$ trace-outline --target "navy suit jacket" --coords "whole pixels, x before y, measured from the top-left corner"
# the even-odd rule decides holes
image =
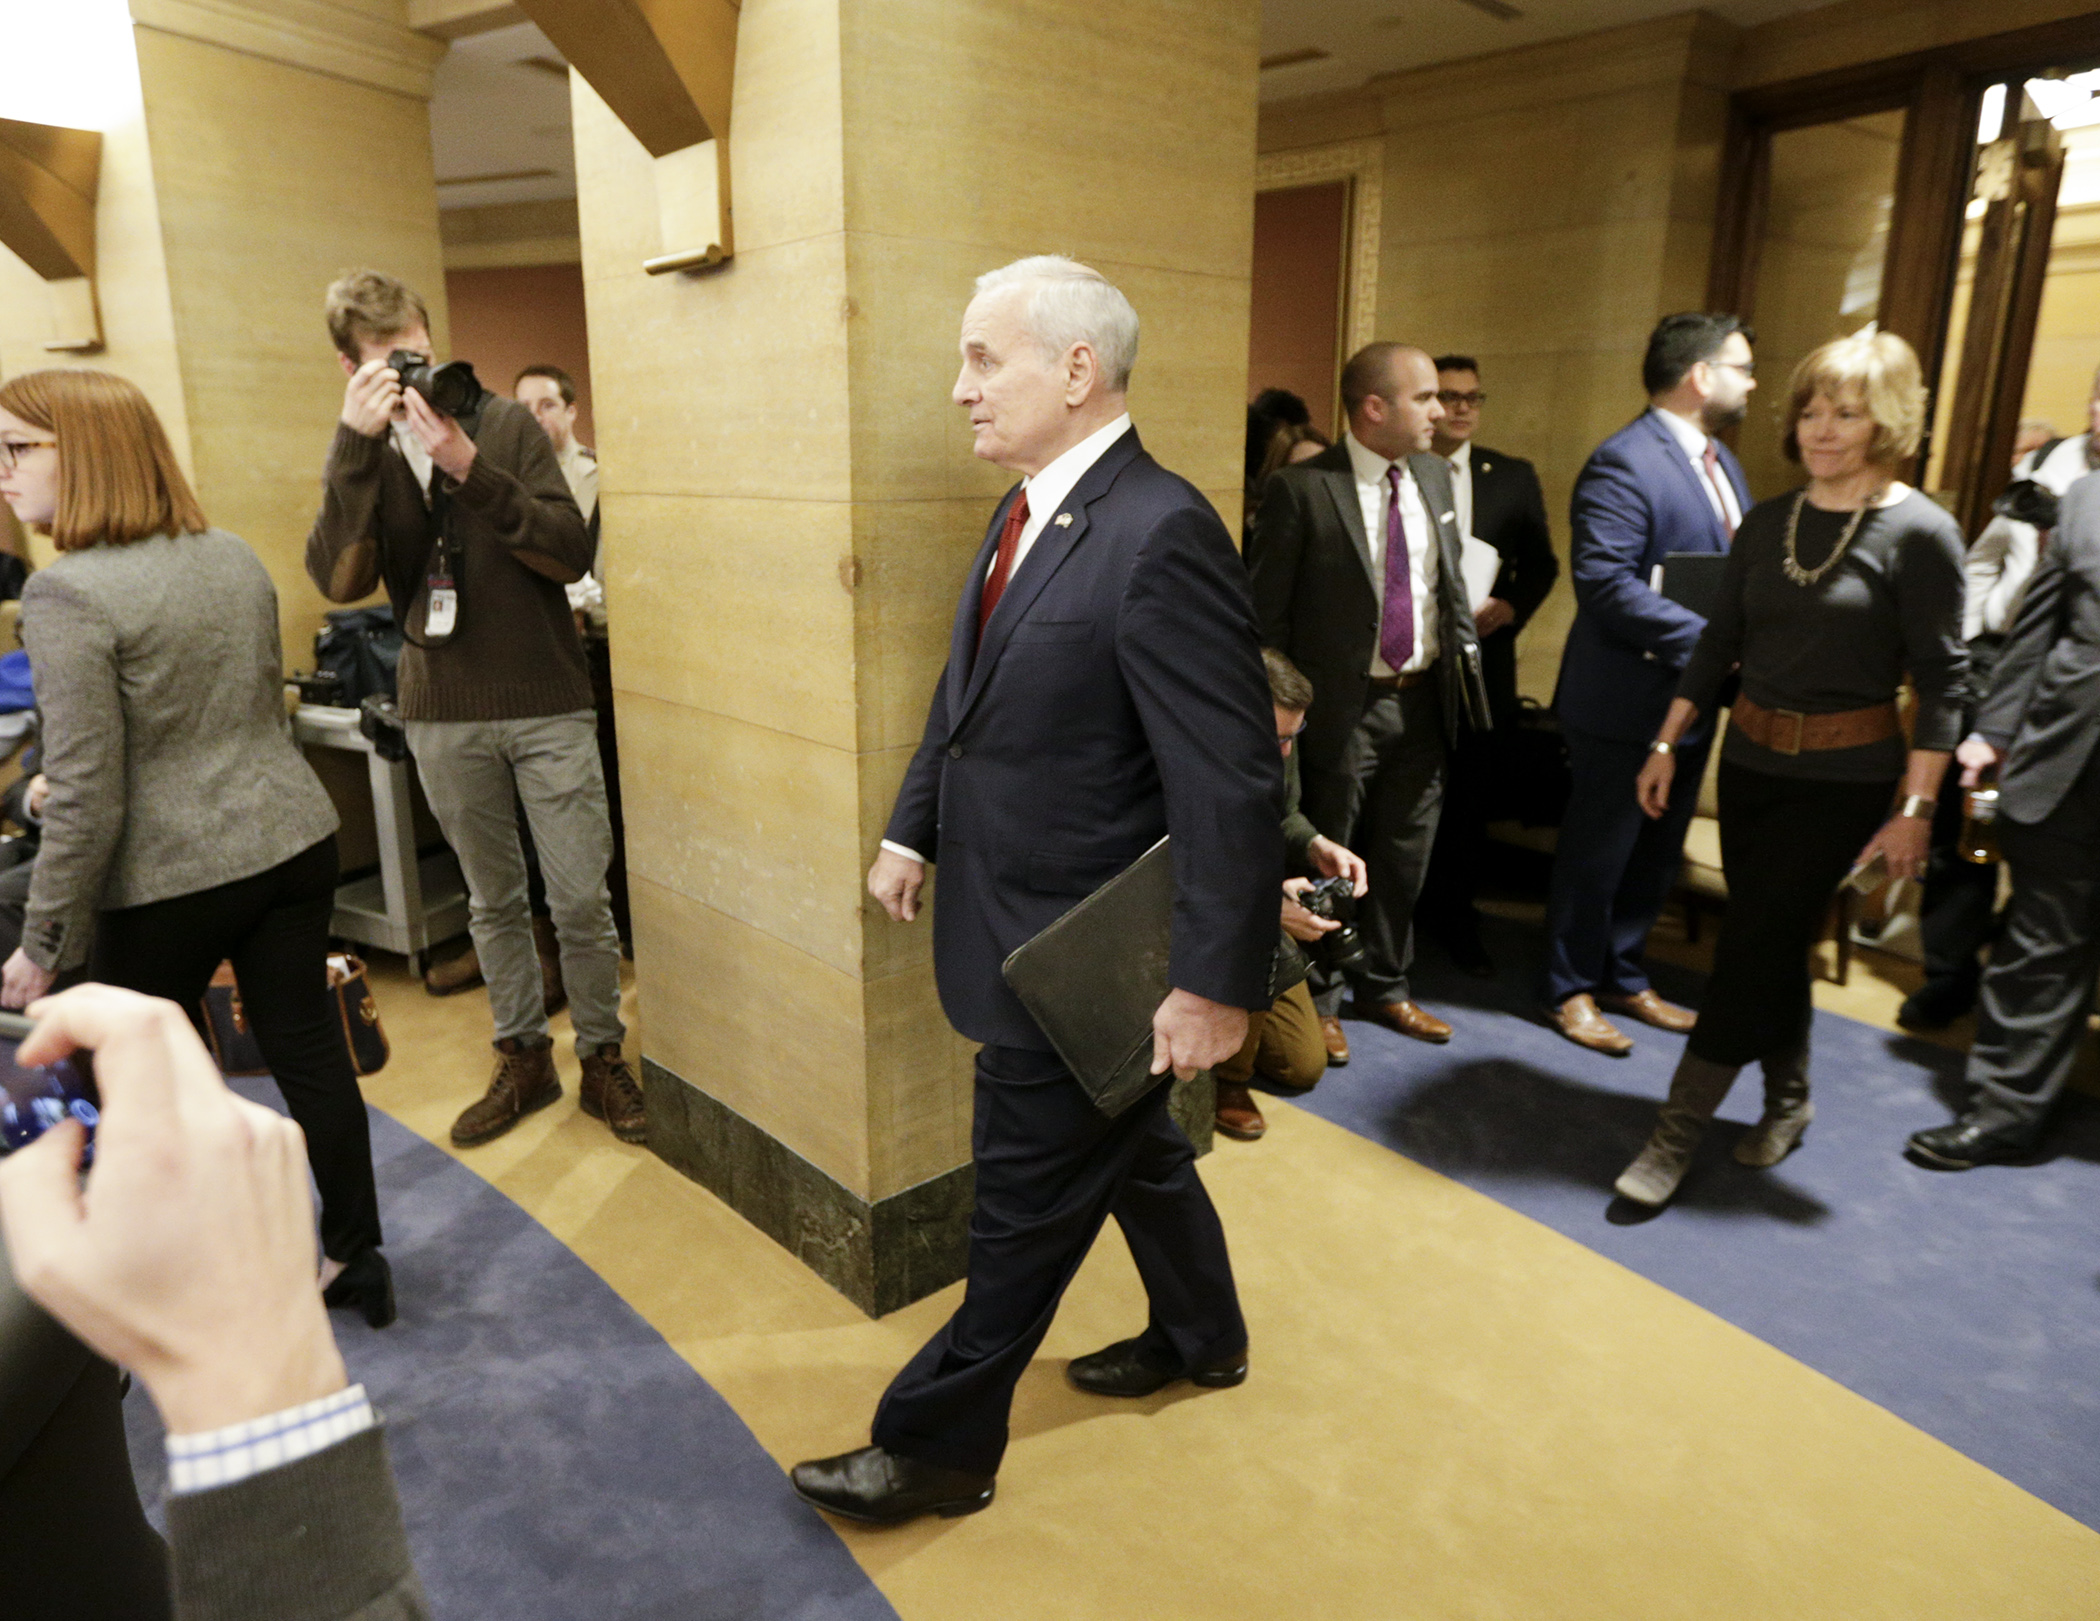
[[[1726,552],[1729,540],[1702,482],[1669,429],[1647,412],[1596,448],[1578,478],[1571,502],[1570,574],[1579,610],[1566,641],[1554,707],[1565,725],[1601,737],[1644,743],[1655,736],[1706,621],[1702,617],[1660,595],[1650,585],[1654,569],[1673,552]],[[1744,514],[1752,506],[1739,462],[1724,444],[1718,456]]]
[[[939,864],[933,915],[936,977],[944,1009],[957,1031],[974,1041],[1048,1051],[1052,1047],[1000,974],[1006,956],[1170,834],[1176,890],[1170,965],[1171,984],[1226,1005],[1265,1009],[1283,868],[1282,763],[1244,568],[1225,527],[1201,493],[1145,455],[1134,429],[1113,442],[1046,522],[977,641],[984,578],[1015,490],[1000,505],[963,587],[949,657],[885,836]]]

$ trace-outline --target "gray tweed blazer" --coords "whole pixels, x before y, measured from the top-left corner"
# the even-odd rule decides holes
[[[273,582],[249,545],[231,533],[215,531],[70,552],[30,578],[22,593],[21,625],[43,723],[43,767],[50,785],[22,944],[29,958],[48,970],[71,968],[87,957],[95,913],[189,894],[263,872],[327,837],[339,823],[332,802],[293,742],[284,705],[278,606]]]

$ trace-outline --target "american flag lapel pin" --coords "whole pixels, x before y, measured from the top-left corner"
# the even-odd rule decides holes
[[[1068,528],[1073,521],[1071,515],[1067,512],[1060,512],[1053,521],[1057,527]]]

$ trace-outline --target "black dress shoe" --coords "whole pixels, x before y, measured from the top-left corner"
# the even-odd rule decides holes
[[[872,1445],[834,1457],[797,1463],[789,1473],[794,1491],[807,1502],[841,1517],[872,1524],[894,1526],[932,1512],[948,1519],[976,1512],[992,1503],[996,1477],[942,1467],[888,1452],[881,1447]]]
[[[1975,982],[1962,979],[1928,980],[1902,1003],[1895,1019],[1901,1028],[1914,1031],[1936,1031],[1950,1025],[1973,1009],[1976,1003],[1978,988]]]
[[[352,1258],[338,1275],[323,1291],[324,1304],[330,1308],[350,1307],[361,1312],[369,1326],[375,1329],[387,1327],[397,1316],[390,1266],[378,1248],[368,1248]]]
[[[1079,1389],[1098,1395],[1131,1398],[1145,1397],[1183,1378],[1202,1388],[1229,1388],[1243,1383],[1247,1375],[1246,1352],[1190,1369],[1146,1347],[1140,1339],[1128,1339],[1072,1361],[1067,1368],[1068,1380]]]
[[[1906,1146],[1906,1157],[1927,1168],[1951,1171],[1967,1170],[1988,1163],[2022,1163],[2032,1158],[2037,1134],[2030,1126],[2010,1124],[1987,1125],[1970,1116],[1939,1127],[1922,1130],[1911,1135]]]

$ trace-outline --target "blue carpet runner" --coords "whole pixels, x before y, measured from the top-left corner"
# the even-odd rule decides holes
[[[363,1382],[385,1421],[411,1543],[436,1615],[451,1621],[752,1621],[896,1621],[895,1613],[822,1518],[794,1497],[783,1474],[728,1405],[591,1269],[501,1192],[385,1115],[373,1111],[373,1150],[402,1318],[377,1333],[348,1311],[330,1314],[353,1378]],[[158,1417],[141,1389],[125,1403],[135,1470],[157,1525],[166,1476]],[[275,1107],[275,1086],[266,1080],[234,1084]]]
[[[1502,974],[1490,983],[1460,977],[1429,947],[1417,972],[1416,996],[1455,1027],[1450,1045],[1432,1048],[1359,1021],[1347,1023],[1354,1061],[1329,1075],[1299,1106],[1486,1194],[1689,1299],[1866,1397],[2078,1519],[2100,1529],[2100,1103],[2070,1094],[2037,1165],[1945,1174],[1917,1169],[1900,1156],[1908,1132],[1945,1121],[1962,1093],[1960,1054],[1826,1013],[1815,1017],[1812,1069],[1816,1117],[1802,1148],[1771,1172],[1737,1166],[1728,1151],[1761,1107],[1761,1073],[1744,1071],[1679,1198],[1656,1219],[1621,1225],[1634,1208],[1614,1203],[1610,1184],[1646,1140],[1683,1039],[1619,1020],[1639,1045],[1619,1061],[1574,1047],[1540,1022],[1533,996],[1542,945],[1538,931],[1493,922],[1484,932]],[[1698,980],[1658,973],[1658,990],[1696,1006]]]

